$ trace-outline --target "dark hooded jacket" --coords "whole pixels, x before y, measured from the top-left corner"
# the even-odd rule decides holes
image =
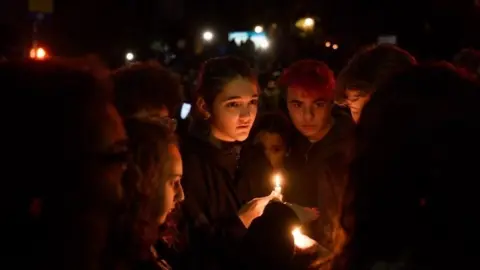
[[[286,161],[286,168],[288,172],[284,194],[284,200],[306,207],[318,208],[320,213],[320,219],[305,226],[308,235],[314,239],[327,250],[332,251],[335,245],[337,231],[340,212],[340,207],[346,183],[348,165],[352,157],[354,123],[349,115],[342,111],[338,110],[333,112],[334,123],[331,129],[322,140],[313,143],[297,132],[292,136],[289,154]]]

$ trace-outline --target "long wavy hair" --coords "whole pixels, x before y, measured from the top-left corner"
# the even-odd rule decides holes
[[[125,194],[125,209],[113,240],[113,244],[117,245],[115,257],[127,260],[126,264],[141,260],[146,260],[151,255],[150,248],[158,238],[158,217],[163,214],[163,196],[162,192],[166,174],[165,166],[170,158],[168,148],[172,144],[177,145],[177,140],[174,134],[167,128],[153,121],[133,119],[125,122],[126,129],[130,141],[129,145],[131,153],[130,163],[124,176],[123,183]]]

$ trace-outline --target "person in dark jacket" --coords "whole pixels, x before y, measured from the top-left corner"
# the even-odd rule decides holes
[[[2,168],[4,174],[1,199],[0,238],[4,247],[0,256],[4,268],[11,266],[20,269],[68,269],[77,270],[104,269],[103,263],[111,225],[123,198],[121,179],[127,164],[126,132],[118,112],[112,103],[109,81],[86,65],[71,65],[62,61],[50,60],[43,62],[7,62],[0,64],[0,77],[4,96],[1,114],[4,145],[2,149],[6,160]]]
[[[381,44],[361,50],[354,55],[354,56],[342,70],[337,79],[335,94],[337,103],[345,105],[349,108],[353,118],[356,123],[358,122],[363,108],[368,101],[373,92],[394,75],[416,64],[415,58],[406,51],[396,46],[388,44]]]
[[[247,139],[256,116],[259,91],[255,77],[247,63],[240,59],[232,57],[223,57],[209,60],[204,64],[200,73],[196,100],[195,121],[189,138],[182,144],[182,156],[184,160],[184,176],[182,182],[186,197],[183,207],[183,220],[187,223],[188,233],[188,246],[187,257],[181,261],[188,264],[185,268],[218,269],[233,269],[232,263],[239,259],[239,249],[242,239],[253,219],[261,215],[265,207],[272,197],[268,196],[254,199],[248,194],[248,182],[242,180],[239,168],[239,163],[241,147],[239,143]]]
[[[296,269],[303,269],[296,267],[294,258],[295,252],[294,238],[291,232],[300,222],[294,211],[284,204],[279,202],[271,202],[265,209],[264,214],[260,217],[254,220],[245,237],[243,244],[245,248],[241,251],[245,259],[240,262],[244,270],[251,269],[279,269],[283,270]]]
[[[480,221],[474,213],[478,212],[478,191],[477,187],[478,161],[476,155],[480,150],[480,127],[477,103],[480,98],[480,87],[453,68],[450,64],[439,63],[414,67],[396,76],[372,95],[372,99],[366,106],[356,132],[357,144],[356,154],[349,173],[349,200],[345,202],[342,223],[348,237],[347,243],[335,261],[335,269],[343,270],[372,269],[469,269],[478,262],[477,244],[480,240],[478,229]]]
[[[333,72],[322,62],[311,60],[301,60],[285,70],[279,80],[285,98],[289,116],[296,130],[290,141],[290,148],[285,167],[289,176],[285,184],[284,200],[307,207],[319,208],[320,218],[306,225],[306,231],[308,235],[317,241],[324,250],[322,257],[329,258],[334,247],[339,240],[341,235],[338,223],[340,207],[340,203],[345,185],[345,177],[351,156],[352,136],[354,125],[349,115],[334,108],[334,81]]]

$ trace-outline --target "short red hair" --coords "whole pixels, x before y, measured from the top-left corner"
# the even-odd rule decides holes
[[[313,60],[301,60],[292,64],[291,66],[284,70],[278,81],[278,85],[285,90],[289,87],[295,87],[302,88],[308,92],[321,94],[325,99],[333,100],[334,96],[334,92],[335,80],[333,72],[324,62]]]

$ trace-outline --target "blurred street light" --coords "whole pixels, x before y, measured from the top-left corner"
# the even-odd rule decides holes
[[[329,48],[331,46],[331,42],[327,41],[326,43],[325,41],[325,47]]]
[[[269,44],[270,45],[268,40],[263,40],[260,44],[260,48],[263,50],[267,50],[269,48]]]
[[[214,34],[210,31],[205,31],[202,36],[204,41],[205,41],[209,42],[213,40],[214,36]]]
[[[135,55],[131,52],[127,52],[125,56],[125,59],[128,61],[133,61],[135,57]]]
[[[308,17],[309,18],[305,18],[304,23],[304,27],[307,28],[312,28],[314,26],[315,22],[313,19]]]
[[[339,46],[337,44],[333,44],[332,48],[333,50],[337,50]]]
[[[255,25],[254,31],[257,33],[262,33],[263,31],[263,27],[259,25],[257,25],[256,27]]]
[[[304,31],[310,31],[314,29],[315,27],[315,21],[314,19],[309,17],[305,17],[300,19],[295,23],[296,27]]]

